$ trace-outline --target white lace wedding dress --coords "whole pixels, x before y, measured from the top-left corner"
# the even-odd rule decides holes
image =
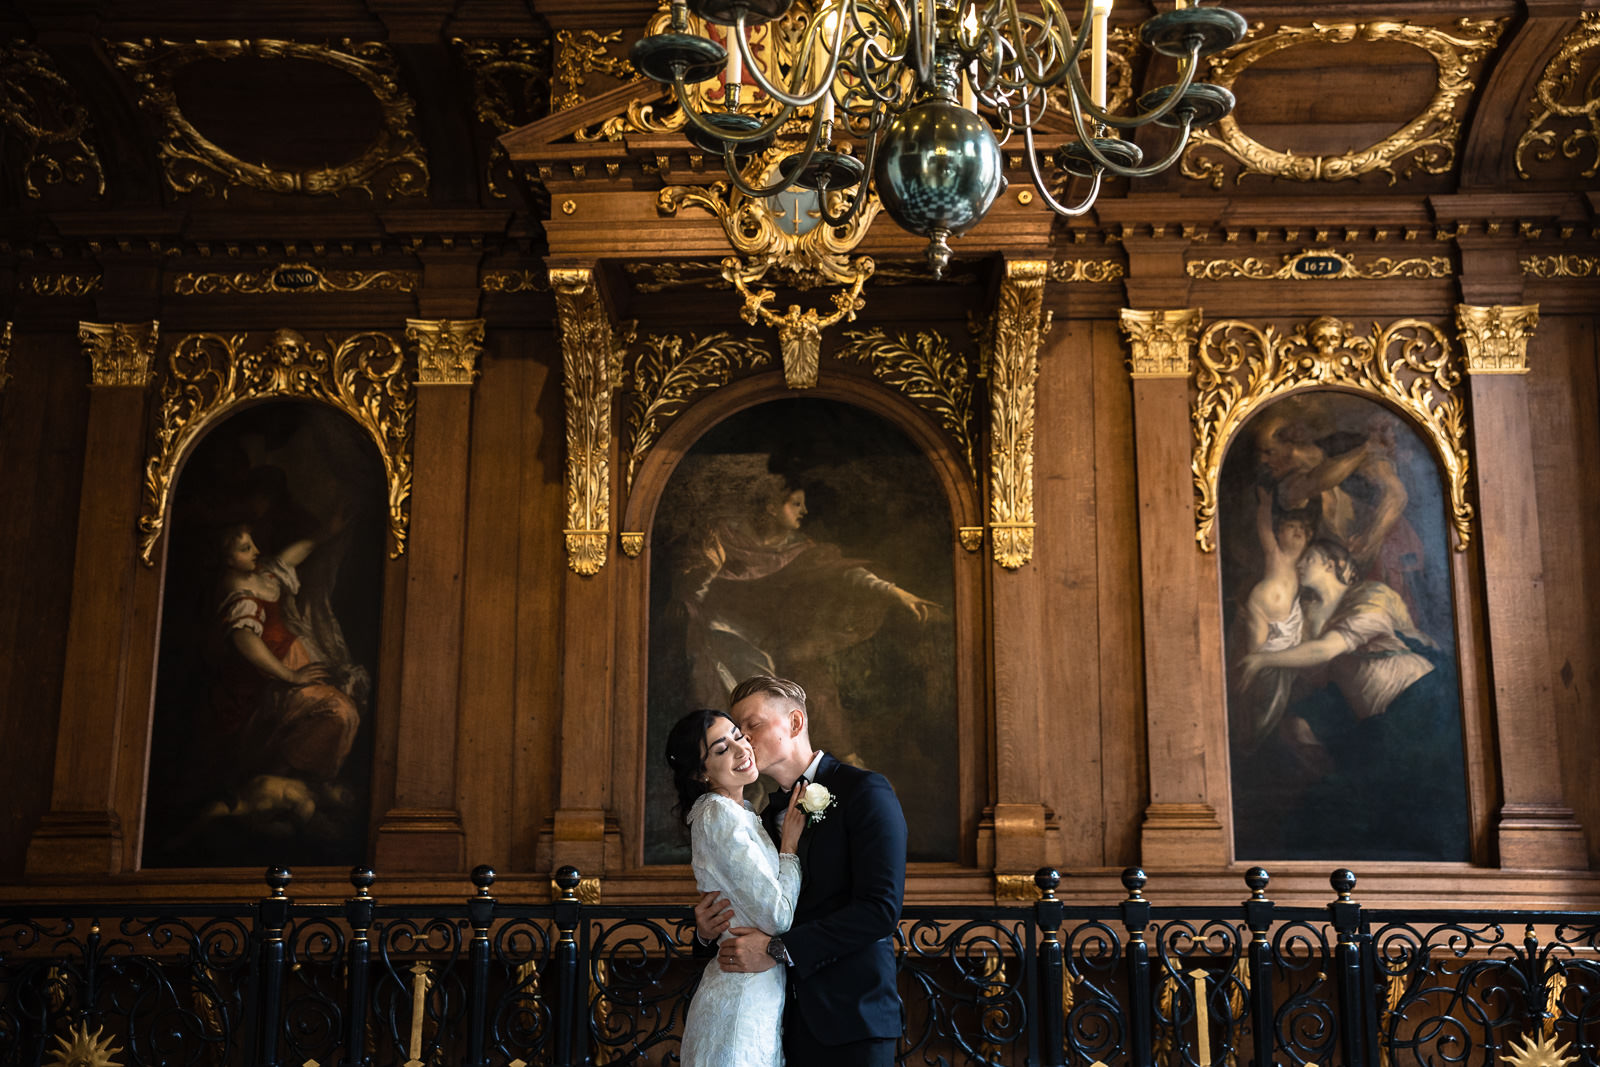
[[[693,868],[700,891],[718,890],[730,901],[734,914],[731,927],[753,927],[778,935],[790,926],[801,880],[799,861],[794,855],[779,855],[756,814],[746,806],[713,792],[696,800],[689,813]],[[724,973],[714,957],[707,965],[687,1013],[680,1053],[683,1067],[778,1067],[782,1064],[781,1021],[785,992],[785,968],[780,964],[761,973]]]

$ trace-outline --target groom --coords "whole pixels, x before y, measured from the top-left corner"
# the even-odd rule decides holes
[[[791,928],[777,938],[752,928],[735,928],[717,952],[723,971],[764,971],[780,962],[788,964],[783,1043],[789,1067],[890,1067],[902,1027],[893,942],[903,899],[907,829],[901,807],[888,781],[881,775],[845,764],[810,745],[804,689],[792,681],[761,674],[737,685],[730,698],[730,715],[753,747],[758,768],[781,786],[762,813],[767,830],[776,839],[780,817],[809,818],[798,845],[803,878]],[[716,893],[707,893],[696,908],[697,937],[711,943],[726,928],[730,911]],[[819,812],[788,808],[789,794],[799,783],[825,787],[806,798]]]

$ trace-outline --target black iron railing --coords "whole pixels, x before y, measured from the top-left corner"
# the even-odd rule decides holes
[[[1562,1067],[1595,1064],[1600,1052],[1600,916],[1585,913],[1367,910],[1353,899],[1354,875],[1334,872],[1335,899],[1325,907],[1280,908],[1264,895],[1269,876],[1257,867],[1246,876],[1251,898],[1234,907],[1161,907],[1144,898],[1144,872],[1124,871],[1125,900],[1104,906],[1067,906],[1055,898],[1056,871],[1038,872],[1041,901],[1018,907],[907,907],[897,940],[905,1015],[901,1063],[1161,1067],[1391,1067],[1402,1064]],[[269,895],[253,905],[185,907],[181,913],[151,915],[149,905],[0,908],[0,1062],[277,1067],[395,1065],[538,1065],[675,1063],[684,1014],[705,961],[692,956],[692,915],[684,908],[582,905],[576,869],[558,871],[561,900],[536,906],[495,900],[493,870],[474,871],[475,893],[458,905],[379,903],[370,870],[352,873],[353,896],[342,904],[305,904],[290,899],[288,871],[268,871]]]

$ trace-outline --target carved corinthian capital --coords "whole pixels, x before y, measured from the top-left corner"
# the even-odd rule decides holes
[[[562,345],[567,449],[566,495],[567,505],[566,546],[571,570],[584,576],[596,574],[606,561],[609,531],[611,415],[611,392],[619,383],[624,344],[617,338],[590,268],[551,270],[551,281],[556,300]]]
[[[407,319],[406,337],[417,349],[417,385],[471,385],[476,377],[478,360],[484,340],[484,319],[458,320],[427,320]]]
[[[1524,374],[1528,372],[1527,343],[1538,323],[1538,305],[1484,307],[1463,304],[1457,306],[1457,324],[1469,374]]]
[[[1038,352],[1042,338],[1050,327],[1051,316],[1043,311],[1043,289],[1050,265],[1044,261],[1008,261],[999,291],[990,337],[991,452],[990,457],[991,497],[990,523],[995,561],[1013,571],[1031,560],[1034,541],[1033,465]]]
[[[103,323],[79,322],[79,337],[91,364],[91,385],[144,388],[151,378],[159,329],[158,321],[139,323]]]
[[[1186,378],[1190,371],[1191,356],[1200,326],[1202,311],[1198,309],[1183,309],[1142,311],[1124,308],[1120,314],[1121,326],[1131,345],[1129,362],[1131,378]]]

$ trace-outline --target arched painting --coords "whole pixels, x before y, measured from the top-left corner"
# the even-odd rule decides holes
[[[813,744],[839,757],[885,774],[897,790],[909,822],[909,859],[954,861],[959,858],[952,547],[955,541],[949,504],[929,460],[897,429],[877,415],[828,399],[771,401],[739,412],[706,433],[679,462],[663,492],[651,532],[651,584],[645,857],[647,863],[687,863],[688,849],[661,751],[667,732],[679,716],[696,707],[726,708],[731,687],[752,674],[769,672],[794,679],[807,689]]]
[[[142,863],[147,867],[306,865],[351,865],[366,857],[372,751],[371,700],[377,669],[386,527],[384,470],[376,448],[353,422],[327,405],[276,400],[243,410],[208,432],[185,462],[175,490],[170,521]]]
[[[1429,446],[1408,421],[1372,399],[1337,391],[1310,391],[1275,402],[1252,417],[1229,446],[1219,485],[1219,534],[1225,622],[1235,853],[1241,860],[1304,859],[1343,863],[1380,860],[1464,861],[1469,858],[1468,814],[1446,507],[1439,468]]]

